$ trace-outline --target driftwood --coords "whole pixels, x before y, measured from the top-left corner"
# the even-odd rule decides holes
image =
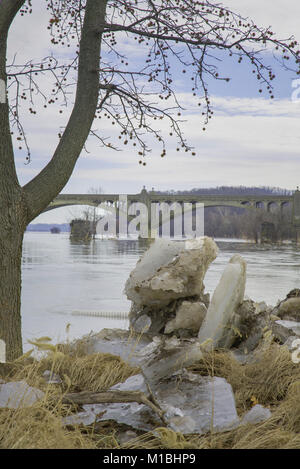
[[[135,402],[146,405],[152,409],[155,412],[165,425],[164,412],[155,400],[151,394],[150,399],[142,392],[138,391],[122,391],[116,390],[114,391],[96,392],[84,391],[77,393],[70,393],[65,395],[63,399],[63,403],[74,403],[80,405],[88,404],[107,403],[124,403]]]

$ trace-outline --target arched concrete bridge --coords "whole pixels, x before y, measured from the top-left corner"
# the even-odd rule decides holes
[[[145,204],[149,210],[151,203],[163,203],[172,204],[176,202],[180,204],[189,203],[194,204],[199,203],[203,203],[205,207],[223,206],[244,208],[272,210],[272,207],[279,207],[282,211],[285,205],[292,205],[292,218],[291,222],[297,231],[297,239],[300,240],[300,191],[297,189],[294,194],[289,196],[283,195],[237,195],[233,196],[219,195],[194,195],[190,194],[186,195],[157,194],[153,190],[148,192],[144,187],[140,194],[127,194],[127,200],[128,206],[135,202],[140,202]],[[84,205],[97,206],[102,203],[108,207],[122,208],[119,202],[119,194],[59,194],[51,203],[44,212],[57,208],[75,205]]]

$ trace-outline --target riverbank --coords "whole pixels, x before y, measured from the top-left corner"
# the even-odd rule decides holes
[[[209,268],[218,258],[219,248],[211,238],[204,237],[183,242],[158,241],[150,246],[127,278],[124,291],[131,304],[128,329],[103,329],[97,333],[86,335],[82,339],[54,345],[50,337],[42,337],[30,342],[31,350],[14,362],[0,364],[0,444],[5,448],[74,448],[129,449],[274,448],[300,448],[299,429],[300,403],[300,289],[293,288],[274,306],[245,297],[248,262],[237,252],[229,259],[211,297],[206,291],[203,281]]]
[[[96,449],[229,449],[300,449],[300,365],[292,362],[290,351],[269,338],[257,352],[255,363],[242,364],[229,352],[216,351],[205,354],[203,359],[188,369],[195,374],[205,377],[223,377],[233,388],[238,414],[241,419],[257,403],[271,410],[271,417],[261,423],[243,425],[229,432],[185,435],[167,428],[158,419],[155,431],[145,432],[111,421],[96,422],[89,425],[63,425],[64,419],[80,410],[79,405],[63,403],[65,394],[83,391],[102,392],[140,372],[138,368],[130,366],[118,357],[107,354],[87,354],[88,338],[84,338],[72,346],[68,344],[55,346],[39,344],[40,349],[48,348],[47,355],[39,361],[26,355],[14,362],[7,364],[0,364],[0,375],[3,382],[15,382],[23,380],[44,392],[44,397],[29,407],[17,409],[0,408],[0,448],[67,449],[79,448]],[[48,383],[44,373],[50,369],[54,377],[59,377],[56,383]]]

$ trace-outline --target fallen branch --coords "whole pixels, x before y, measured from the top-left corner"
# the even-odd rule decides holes
[[[166,426],[166,422],[164,418],[164,412],[159,406],[157,402],[154,403],[149,400],[143,392],[137,391],[119,391],[111,391],[101,392],[97,393],[88,391],[84,391],[77,393],[70,393],[65,395],[63,399],[63,403],[73,403],[81,405],[87,404],[108,403],[124,403],[135,402],[146,405],[152,409]]]

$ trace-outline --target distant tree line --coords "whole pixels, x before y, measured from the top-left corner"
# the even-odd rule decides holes
[[[292,195],[295,191],[277,187],[263,186],[254,187],[240,186],[217,186],[219,187],[207,188],[194,188],[190,190],[177,191],[173,190],[161,191],[154,191],[158,194],[189,195],[228,195],[226,196],[235,195],[233,196],[240,195]]]
[[[252,240],[257,242],[261,235],[262,225],[267,223],[273,225],[274,237],[273,241],[277,241],[294,239],[295,235],[294,229],[291,225],[291,207],[285,207],[283,211],[276,208],[271,213],[263,209],[253,209],[229,207],[207,207],[205,210],[204,218],[205,224],[204,223],[205,235],[214,237],[235,238],[240,238]]]
[[[235,238],[242,238],[257,241],[260,237],[263,223],[273,224],[274,235],[274,239],[278,241],[283,240],[292,239],[296,236],[294,230],[291,224],[291,206],[285,206],[283,210],[274,206],[270,213],[263,209],[252,209],[232,207],[209,207],[205,208],[205,235],[214,237]],[[221,186],[212,188],[196,188],[189,190],[178,191],[170,190],[162,192],[156,191],[159,194],[182,195],[221,195],[228,196],[251,195],[255,196],[272,195],[281,195],[288,196],[293,195],[294,191],[277,187],[263,186],[256,187],[238,186]]]

